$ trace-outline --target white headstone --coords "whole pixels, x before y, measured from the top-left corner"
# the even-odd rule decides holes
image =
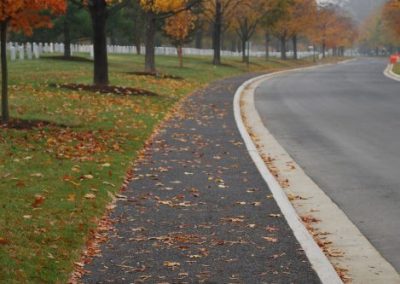
[[[29,43],[27,43],[26,46],[26,51],[27,57],[30,61],[33,57],[32,50],[32,45]]]
[[[11,61],[15,61],[16,59],[16,48],[14,46],[10,46],[10,55]]]
[[[94,57],[94,47],[92,46],[90,46],[90,58],[93,59]]]
[[[19,57],[20,60],[24,60],[25,55],[24,52],[24,47],[23,45],[18,47]]]
[[[33,52],[35,59],[39,59],[40,58],[40,54],[39,47],[36,43],[33,43]]]

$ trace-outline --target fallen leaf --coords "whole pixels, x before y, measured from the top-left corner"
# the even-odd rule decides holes
[[[5,238],[0,237],[0,245],[5,245],[9,243]]]
[[[29,176],[33,177],[43,177],[45,176],[41,173],[34,173]]]
[[[179,262],[165,261],[164,261],[163,265],[169,268],[176,269],[174,268],[180,267],[180,263]]]
[[[41,195],[35,195],[35,199],[33,203],[32,202],[32,207],[36,208],[40,206],[45,200],[45,197]]]
[[[87,193],[87,195],[86,193],[84,197],[87,199],[95,199],[96,197],[96,195],[92,193]]]
[[[262,238],[269,242],[275,243],[279,240],[277,238],[269,237],[264,237]]]
[[[86,179],[92,179],[95,177],[93,175],[89,174],[82,176]]]

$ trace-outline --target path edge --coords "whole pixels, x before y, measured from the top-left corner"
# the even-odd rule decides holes
[[[392,64],[388,64],[387,68],[384,70],[383,74],[387,77],[393,80],[398,81],[400,82],[400,75],[399,75],[395,73],[394,73],[393,69],[394,65]]]
[[[247,81],[238,88],[234,96],[233,109],[234,107],[234,115],[237,126],[248,151],[260,174],[268,186],[272,193],[274,198],[282,212],[287,222],[304,251],[307,257],[322,283],[327,284],[338,284],[343,283],[333,266],[304,225],[301,220],[295,209],[289,200],[286,194],[269,170],[259,153],[244,123],[241,110],[241,99],[244,92],[247,88],[258,81],[268,79],[281,74],[290,72],[313,69],[331,65],[333,64],[326,64],[322,65],[282,71],[258,76]]]

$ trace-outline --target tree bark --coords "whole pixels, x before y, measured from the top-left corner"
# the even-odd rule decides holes
[[[324,59],[326,56],[326,45],[325,40],[323,40],[322,47],[322,55]]]
[[[292,37],[293,45],[293,59],[297,60],[298,59],[297,40],[297,35],[295,35]]]
[[[214,25],[213,34],[213,51],[214,49],[213,64],[216,65],[220,65],[221,63],[221,42],[222,22],[222,5],[220,0],[216,0],[215,13]]]
[[[269,55],[270,38],[270,37],[269,33],[265,33],[265,56],[266,60],[268,60],[270,56]]]
[[[71,38],[69,22],[67,19],[65,19],[64,24],[64,58],[68,58],[67,59],[71,58]]]
[[[247,50],[246,46],[246,42],[243,38],[241,41],[242,45],[242,62],[245,63],[247,62],[247,56],[246,54]]]
[[[282,60],[286,60],[287,58],[287,52],[286,48],[287,50],[286,43],[286,36],[282,35],[280,38],[281,48],[280,46],[281,50],[281,58]]]
[[[147,12],[146,15],[146,34],[145,45],[146,49],[145,60],[145,72],[154,73],[156,73],[155,60],[155,45],[156,27],[156,17],[154,13],[152,12]]]
[[[9,118],[8,95],[8,75],[6,47],[7,33],[7,22],[1,22],[0,26],[1,54],[1,63],[2,85],[1,105],[2,109],[2,121],[3,123],[7,123],[9,122]]]
[[[139,15],[134,18],[134,44],[136,48],[136,53],[137,55],[141,55],[141,51],[142,35],[143,26],[141,20],[138,19],[138,17],[143,17],[144,15],[145,14],[141,13]]]
[[[141,55],[141,42],[140,40],[136,40],[135,42],[136,52],[137,55]]]
[[[182,68],[183,66],[183,53],[182,46],[178,46],[177,49],[178,56],[179,60],[179,67]]]
[[[106,1],[97,1],[96,6],[90,7],[90,12],[92,20],[93,33],[94,53],[94,76],[93,81],[94,85],[108,85],[109,81],[108,74],[108,62],[107,49],[106,32],[107,10]]]

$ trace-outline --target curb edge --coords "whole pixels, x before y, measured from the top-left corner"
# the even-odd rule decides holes
[[[259,172],[271,191],[277,203],[294,234],[304,251],[307,257],[322,283],[327,284],[336,284],[343,283],[333,266],[305,227],[286,194],[270,172],[261,157],[244,124],[242,116],[240,103],[242,95],[246,88],[259,81],[274,77],[274,76],[295,71],[308,70],[330,65],[333,64],[324,64],[324,65],[301,68],[277,72],[270,74],[262,75],[251,79],[247,81],[238,88],[234,96],[234,114],[236,123],[243,140],[249,153]]]

